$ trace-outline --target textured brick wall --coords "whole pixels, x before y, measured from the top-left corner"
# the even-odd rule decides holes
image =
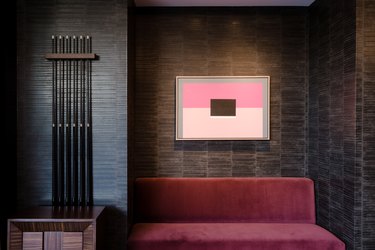
[[[182,9],[172,8],[170,9],[137,9],[136,20],[136,65],[134,133],[135,147],[135,176],[301,176],[305,176],[306,140],[306,91],[307,77],[306,8],[216,8]],[[271,141],[175,141],[175,79],[177,75],[204,76],[269,75],[271,79]]]
[[[51,146],[52,141],[51,116],[52,75],[51,62],[44,59],[44,55],[50,52],[51,35],[55,34],[68,35],[91,35],[93,40],[93,52],[98,54],[100,58],[93,62],[93,73],[92,77],[93,85],[93,151],[94,173],[94,203],[112,206],[109,212],[111,224],[107,230],[110,249],[123,249],[126,235],[127,177],[127,2],[122,0],[100,0],[96,1],[84,0],[63,0],[59,1],[39,0],[17,1],[18,7],[18,34],[17,38],[18,68],[18,127],[17,131],[18,141],[18,203],[20,207],[43,204],[50,204],[51,198],[51,179],[52,159]]]
[[[356,110],[355,51],[355,1],[351,0],[339,1],[322,1],[318,0],[310,7],[309,20],[309,80],[308,117],[309,129],[308,138],[309,142],[308,153],[308,176],[314,179],[316,185],[317,205],[317,219],[318,223],[331,231],[345,241],[348,249],[357,249],[355,245],[359,240],[358,214],[356,216],[356,206],[360,198],[357,193],[359,180],[356,175],[356,149],[357,145],[356,136]]]
[[[361,218],[360,230],[362,238],[361,245],[362,249],[375,249],[375,156],[375,84],[375,2],[368,0],[357,0],[357,7],[357,81],[358,125],[357,123],[358,136],[357,141],[362,150],[358,156],[362,161],[362,168],[357,171],[362,184],[358,193],[362,198],[361,203],[358,203],[356,208]]]

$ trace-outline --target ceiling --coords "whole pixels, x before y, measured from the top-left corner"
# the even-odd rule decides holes
[[[315,0],[135,0],[136,7],[198,7],[196,6],[208,7],[213,6],[211,7],[229,6],[233,7],[240,6],[309,6]]]

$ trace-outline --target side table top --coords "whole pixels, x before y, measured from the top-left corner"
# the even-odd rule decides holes
[[[95,220],[98,218],[105,208],[105,206],[39,206],[37,207],[33,207],[25,209],[15,214],[8,219],[10,221],[42,221],[59,220],[63,221],[68,220],[84,220],[86,221],[91,220]]]

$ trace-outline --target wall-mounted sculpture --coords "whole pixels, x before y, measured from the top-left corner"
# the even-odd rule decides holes
[[[52,61],[52,152],[52,203],[54,206],[77,205],[84,206],[89,205],[93,205],[93,182],[92,127],[92,60],[96,59],[96,55],[92,53],[92,39],[88,36],[52,36],[52,53],[46,54],[46,59]]]

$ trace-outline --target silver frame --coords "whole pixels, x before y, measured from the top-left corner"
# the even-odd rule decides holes
[[[270,76],[176,76],[175,95],[176,106],[175,129],[175,136],[176,140],[196,140],[194,141],[201,140],[252,140],[250,141],[258,140],[263,141],[270,140]],[[240,138],[236,137],[228,138],[184,138],[179,136],[179,127],[180,107],[180,91],[179,85],[183,83],[182,80],[194,80],[201,79],[205,80],[226,79],[252,79],[254,78],[265,78],[267,85],[267,101],[266,99],[267,107],[267,113],[266,117],[267,121],[266,124],[267,132],[267,136],[263,137],[248,137]]]

